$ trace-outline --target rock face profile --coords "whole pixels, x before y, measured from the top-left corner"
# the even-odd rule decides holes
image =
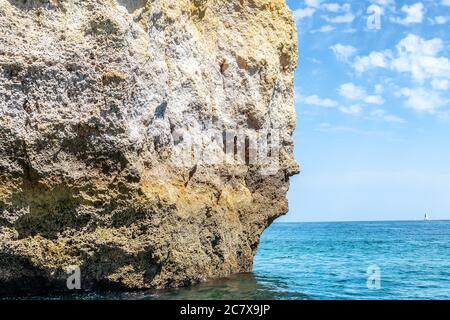
[[[295,126],[293,73],[297,65],[297,34],[292,14],[283,0],[0,0],[0,294],[36,294],[76,289],[93,290],[138,290],[177,287],[251,270],[261,233],[277,218],[288,211],[286,195],[290,177],[300,170],[294,159],[292,134]]]

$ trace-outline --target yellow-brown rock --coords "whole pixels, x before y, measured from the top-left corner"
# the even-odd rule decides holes
[[[261,233],[274,219],[287,212],[286,196],[290,177],[299,171],[294,159],[292,135],[295,125],[293,75],[297,62],[297,36],[291,13],[283,0],[0,0],[0,294],[30,293],[66,290],[67,269],[74,265],[80,267],[82,289],[149,289],[181,286],[251,270]]]

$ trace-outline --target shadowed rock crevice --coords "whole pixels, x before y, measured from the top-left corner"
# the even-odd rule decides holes
[[[55,291],[65,285],[62,281],[57,281],[53,278],[49,281],[49,276],[45,270],[34,266],[30,257],[25,257],[21,255],[13,254],[5,252],[0,252],[0,279],[2,286],[0,296],[17,295],[24,295],[22,296],[43,294]]]

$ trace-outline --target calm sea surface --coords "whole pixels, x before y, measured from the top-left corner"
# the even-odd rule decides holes
[[[70,297],[78,299],[450,299],[450,221],[418,221],[416,222],[359,222],[337,223],[275,223],[264,233],[255,262],[254,272],[204,284],[188,289],[171,290],[162,292],[109,294],[86,294]],[[368,267],[370,279],[368,284]],[[57,299],[66,297],[52,297]]]

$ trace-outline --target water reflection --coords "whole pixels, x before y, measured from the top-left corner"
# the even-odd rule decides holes
[[[120,300],[124,299],[129,300],[253,300],[260,299],[265,300],[288,299],[308,299],[307,296],[297,292],[290,292],[288,284],[282,279],[275,277],[263,277],[253,273],[244,273],[231,276],[227,278],[213,280],[187,288],[172,289],[156,291],[137,292],[119,293],[121,292],[95,293],[83,293],[70,295],[66,295],[22,298],[22,299],[45,300]]]
[[[212,299],[219,300],[244,300],[261,299],[265,300],[284,299],[291,299],[295,298],[305,299],[306,297],[298,293],[290,293],[287,291],[288,285],[280,279],[263,277],[258,276],[253,273],[242,273],[225,278],[211,281],[194,286],[190,288],[185,288],[156,293],[152,295],[152,299],[172,299],[181,300],[185,299],[204,300]]]

